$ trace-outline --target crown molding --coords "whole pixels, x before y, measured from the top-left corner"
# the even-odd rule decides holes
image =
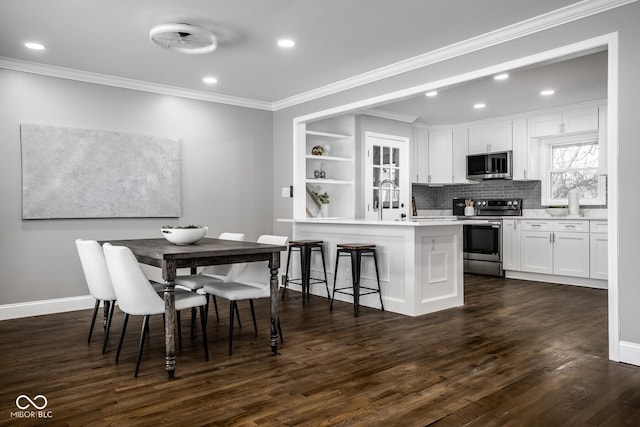
[[[272,104],[268,102],[218,94],[202,91],[188,89],[107,75],[62,67],[49,65],[0,56],[0,68],[4,68],[19,71],[78,81],[160,94],[224,104],[263,110],[272,111]]]
[[[533,18],[526,20],[459,42],[401,61],[385,66],[339,81],[302,93],[277,101],[272,104],[273,111],[277,111],[377,81],[470,53],[487,48],[597,14],[638,1],[639,0],[585,0]]]
[[[314,89],[273,102],[237,97],[147,82],[68,68],[43,64],[0,56],[0,68],[9,69],[60,78],[167,95],[249,108],[271,111],[277,111],[371,83],[440,62],[490,47],[561,25],[633,3],[639,0],[582,0],[582,1],[515,24],[431,51]]]

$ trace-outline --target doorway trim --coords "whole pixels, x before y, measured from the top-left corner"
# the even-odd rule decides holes
[[[496,74],[502,72],[591,50],[605,48],[608,52],[607,87],[607,132],[608,208],[608,262],[609,268],[608,291],[609,360],[620,361],[620,351],[619,284],[618,265],[619,259],[618,218],[619,214],[618,133],[618,32],[612,32],[607,34],[502,63],[419,85],[300,116],[293,119],[293,144],[294,160],[302,137],[298,131],[300,125],[310,121],[349,113],[353,113],[432,90]],[[634,343],[624,343],[625,348],[630,348],[624,352],[625,362],[634,363],[633,359],[640,357],[640,345],[637,351],[630,350]],[[294,161],[294,181],[297,167]]]

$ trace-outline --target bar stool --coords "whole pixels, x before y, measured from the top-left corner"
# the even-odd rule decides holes
[[[326,272],[325,261],[323,251],[323,240],[300,240],[289,242],[289,249],[287,259],[286,272],[284,281],[283,300],[289,283],[301,284],[302,288],[303,305],[309,294],[309,288],[311,284],[325,283],[327,292],[327,296],[329,296],[329,291]],[[324,279],[316,278],[312,278],[310,273],[311,267],[311,255],[313,251],[319,251],[321,256],[324,276]],[[289,279],[289,267],[292,251],[299,250],[301,273],[303,277],[295,279]]]
[[[330,307],[331,311],[336,292],[354,296],[354,317],[358,317],[358,309],[360,296],[376,293],[380,296],[381,309],[384,311],[380,287],[380,282],[377,262],[376,257],[376,245],[371,244],[350,243],[346,244],[341,244],[337,245],[337,249],[333,290],[331,301]],[[369,256],[373,257],[378,287],[376,289],[360,285],[361,262],[363,256]],[[351,260],[352,282],[352,286],[348,287],[336,288],[336,280],[338,276],[338,268],[340,257],[344,255],[350,256]],[[370,292],[360,293],[361,288]],[[348,288],[352,291],[347,291]]]

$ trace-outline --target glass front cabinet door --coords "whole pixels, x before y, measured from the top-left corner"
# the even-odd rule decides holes
[[[365,190],[366,220],[400,220],[408,217],[408,201],[410,192],[409,175],[409,162],[408,158],[409,142],[408,138],[403,137],[366,132],[365,136],[366,146],[366,157]]]

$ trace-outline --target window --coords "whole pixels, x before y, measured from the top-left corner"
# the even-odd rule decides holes
[[[543,146],[545,163],[545,171],[542,182],[542,205],[566,205],[568,200],[568,192],[574,188],[578,190],[581,205],[605,205],[605,179],[599,175],[599,147],[597,138],[591,137],[583,137],[579,139],[547,141]]]

